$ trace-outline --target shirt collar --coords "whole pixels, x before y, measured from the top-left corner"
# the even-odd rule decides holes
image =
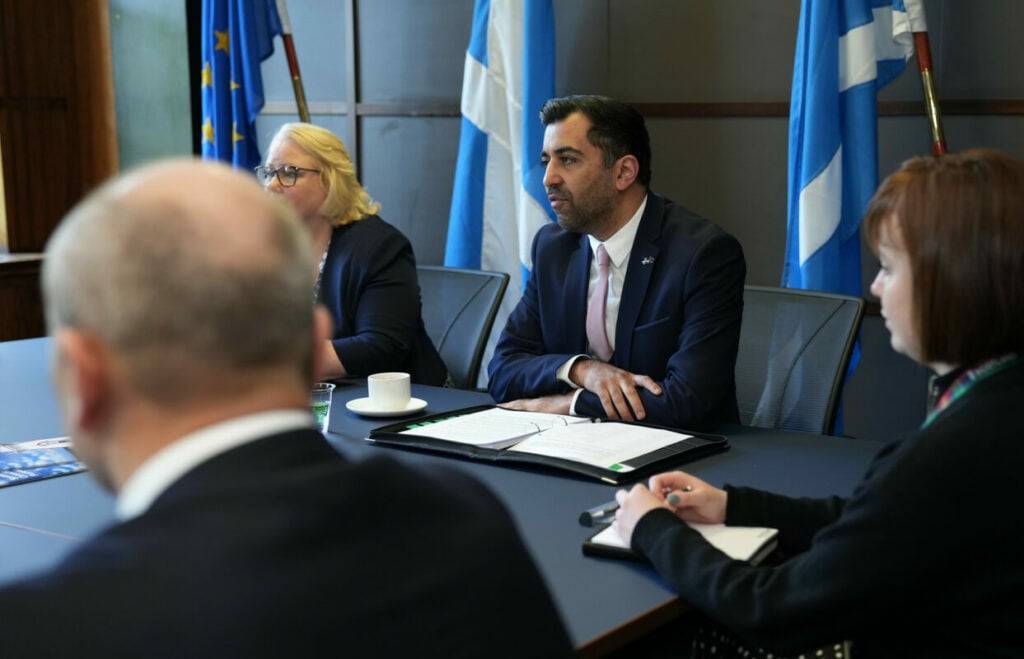
[[[116,516],[123,521],[136,517],[146,512],[156,498],[176,481],[196,466],[222,453],[262,437],[290,430],[312,427],[312,417],[307,411],[281,409],[248,415],[213,424],[186,435],[166,446],[146,460],[128,479],[118,494],[116,505]]]
[[[618,268],[622,267],[629,256],[647,203],[647,196],[645,195],[639,207],[627,223],[608,239],[602,243],[592,236],[588,235],[589,242],[592,253],[596,254],[597,247],[603,243],[608,254],[612,266]]]

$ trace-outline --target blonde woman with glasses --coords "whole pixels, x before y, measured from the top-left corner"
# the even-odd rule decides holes
[[[357,179],[355,167],[342,141],[329,130],[307,123],[287,123],[280,128],[270,144],[264,164],[256,169],[256,176],[269,192],[279,195],[299,214],[312,238],[315,258],[311,292],[313,301],[325,305],[334,320],[334,335],[325,347],[324,377],[362,376],[381,371],[407,371],[414,382],[439,386],[446,381],[448,371],[423,326],[414,252],[406,236],[378,216],[380,205],[373,201]]]

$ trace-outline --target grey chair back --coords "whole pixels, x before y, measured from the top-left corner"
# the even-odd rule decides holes
[[[735,372],[740,423],[751,426],[832,434],[834,429],[836,413],[843,383],[863,315],[864,301],[859,297],[792,289],[745,286],[741,335]]]
[[[426,330],[449,369],[449,375],[454,386],[463,389],[475,389],[486,344],[510,277],[505,273],[434,266],[417,266],[418,278],[421,291],[422,315]]]

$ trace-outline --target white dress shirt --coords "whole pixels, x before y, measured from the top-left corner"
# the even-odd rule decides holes
[[[646,206],[646,194],[639,207],[627,223],[603,243],[591,235],[587,235],[592,253],[587,294],[588,301],[598,281],[599,275],[596,254],[598,246],[603,244],[609,256],[609,273],[608,292],[606,300],[605,326],[610,347],[614,350],[617,321],[621,300],[621,296],[632,249],[642,216]],[[590,355],[575,355],[562,365],[556,373],[558,379],[577,389],[570,406],[570,414],[575,414],[575,403],[583,389],[569,379],[569,373],[574,363],[581,358],[590,358]]]
[[[123,521],[136,517],[146,512],[156,498],[175,482],[196,466],[226,451],[263,437],[287,431],[314,427],[312,415],[307,411],[291,409],[282,409],[247,415],[208,426],[187,435],[166,446],[148,459],[132,474],[121,489],[116,501],[116,516]]]

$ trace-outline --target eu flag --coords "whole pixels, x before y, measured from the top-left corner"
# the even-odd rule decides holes
[[[202,65],[201,86],[203,119],[201,144],[203,157],[231,162],[237,168],[251,169],[260,164],[261,156],[255,133],[255,120],[264,103],[260,63],[273,53],[273,37],[282,32],[274,0],[203,0],[201,25]]]

